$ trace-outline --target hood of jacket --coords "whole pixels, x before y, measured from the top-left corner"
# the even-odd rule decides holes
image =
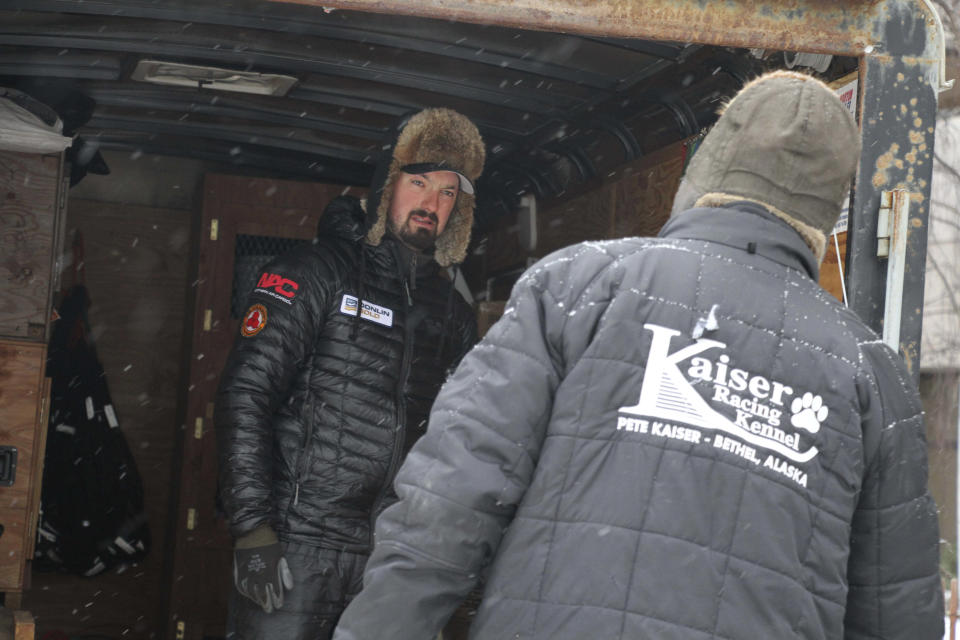
[[[318,236],[326,235],[338,237],[354,242],[358,241],[364,237],[367,231],[366,216],[359,200],[352,196],[338,196],[328,204],[318,222],[317,231]]]
[[[441,165],[462,174],[474,183],[482,173],[485,157],[485,146],[476,127],[467,117],[449,109],[435,108],[421,111],[410,118],[399,132],[389,161],[382,162],[375,175],[366,206],[368,229],[365,241],[374,246],[379,245],[386,231],[392,190],[402,167],[412,164],[428,163]],[[470,239],[477,196],[461,190],[446,226],[436,240],[433,258],[440,265],[445,267],[464,261]]]
[[[756,254],[807,274],[812,280],[819,281],[819,268],[820,262],[807,242],[789,223],[770,211],[763,205],[746,200],[739,200],[713,207],[699,206],[672,217],[659,232],[658,237],[698,240],[721,244]]]

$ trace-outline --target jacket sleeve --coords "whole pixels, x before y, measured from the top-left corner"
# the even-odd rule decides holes
[[[845,621],[845,639],[850,640],[868,639],[903,640],[939,639],[943,637],[943,598],[939,575],[939,537],[936,507],[927,489],[928,475],[924,420],[917,389],[900,357],[882,343],[872,342],[861,345],[864,372],[859,383],[865,456],[865,473],[858,505],[853,519],[848,574],[849,588]]]
[[[527,274],[515,286],[502,318],[492,327],[482,342],[471,350],[442,389],[432,409],[428,431],[414,446],[394,481],[399,500],[376,520],[376,545],[364,574],[364,588],[345,611],[334,636],[335,640],[373,640],[379,638],[421,640],[435,637],[462,599],[469,593],[497,550],[500,540],[531,480],[550,415],[553,397],[561,379],[562,362],[560,333],[566,317],[549,289],[549,275],[541,278]]]
[[[235,537],[248,533],[261,524],[275,525],[275,506],[271,498],[274,457],[273,417],[281,403],[287,399],[296,374],[307,362],[323,319],[324,302],[328,296],[326,275],[309,256],[309,252],[298,250],[265,266],[258,274],[259,282],[250,295],[236,340],[220,378],[215,407],[215,423],[218,448],[220,496],[228,518],[231,532]]]

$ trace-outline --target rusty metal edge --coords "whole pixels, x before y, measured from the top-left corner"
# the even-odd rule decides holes
[[[583,2],[576,0],[271,0],[313,6],[325,10],[339,9],[452,20],[535,30],[649,39],[737,47],[803,51],[858,56],[870,45],[878,43],[878,26],[882,28],[883,5],[905,3],[920,8],[922,0],[731,0],[706,5],[698,0],[648,0]]]
[[[901,303],[899,340],[900,352],[913,376],[919,376],[922,316],[932,160],[937,104],[936,84],[932,81],[939,78],[938,61],[908,56],[872,55],[864,57],[861,66],[860,118],[863,136],[863,145],[848,232],[846,277],[850,307],[879,334],[890,319],[885,316],[887,261],[876,256],[878,212],[883,191],[901,189],[910,194],[911,206],[906,249],[906,265]],[[914,30],[915,22],[890,23],[891,29]]]
[[[722,3],[706,3],[702,0],[527,0],[267,0],[277,2],[313,6],[322,11],[347,10],[458,21],[534,30],[736,47],[799,51],[861,57],[876,54],[919,57],[939,61],[939,75],[929,79],[940,90],[952,86],[944,76],[943,30],[937,13],[928,0],[729,0]],[[903,22],[905,16],[913,16],[916,21],[926,23],[922,41],[892,38],[889,24]]]

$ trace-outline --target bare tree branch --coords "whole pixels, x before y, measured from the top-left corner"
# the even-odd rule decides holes
[[[960,304],[955,293],[952,284],[952,280],[944,271],[934,255],[928,253],[928,262],[933,268],[940,278],[954,314],[960,314]]]
[[[934,154],[934,158],[939,167],[946,171],[960,184],[960,171],[956,167],[952,166],[939,154],[935,150]]]
[[[940,13],[946,31],[954,37],[948,39],[948,46],[956,54],[958,45],[958,36],[960,36],[960,5],[960,1],[956,0],[933,0],[933,4],[941,9]]]
[[[955,219],[951,219],[937,215],[933,216],[933,220],[938,227],[942,225],[950,227],[960,231],[960,222],[956,221]],[[938,203],[934,200],[934,204],[941,204],[943,203]]]

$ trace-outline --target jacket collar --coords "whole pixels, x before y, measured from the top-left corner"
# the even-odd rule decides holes
[[[388,231],[384,236],[381,245],[383,254],[394,260],[397,271],[405,278],[413,279],[414,276],[421,278],[432,274],[438,270],[439,266],[434,259],[432,252],[416,252],[401,242],[393,233]]]
[[[714,208],[697,208],[688,210],[671,219],[661,230],[658,237],[709,241],[747,252],[752,252],[790,268],[805,272],[815,281],[819,280],[819,265],[810,249],[794,229],[758,204],[742,201]]]

